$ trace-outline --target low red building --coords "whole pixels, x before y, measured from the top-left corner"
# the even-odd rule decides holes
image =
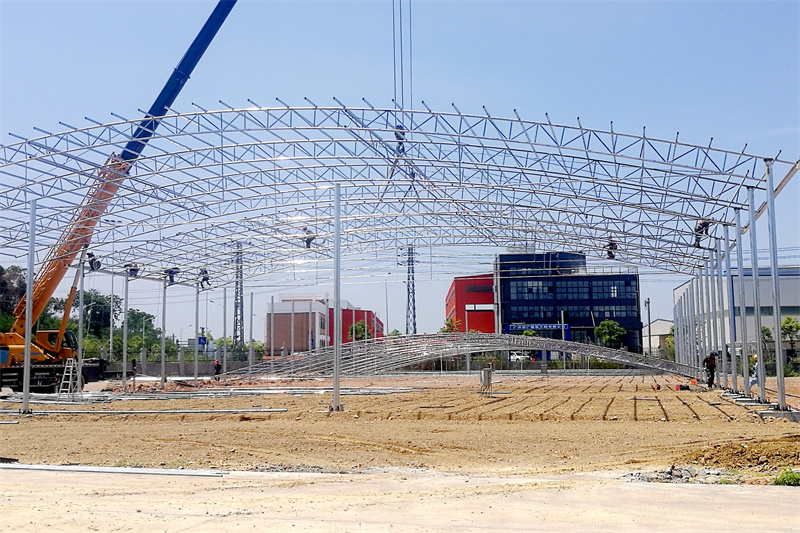
[[[267,355],[282,356],[293,353],[333,345],[333,309],[326,293],[311,295],[280,295],[280,300],[267,305],[265,336],[265,350]],[[352,342],[349,336],[351,325],[364,321],[371,338],[384,337],[384,325],[373,311],[358,309],[346,301],[342,301],[342,343]]]
[[[383,323],[377,317],[373,311],[360,309],[351,306],[348,301],[343,301],[341,313],[342,323],[342,342],[345,343],[353,341],[349,337],[350,329],[353,324],[363,321],[368,329],[370,338],[377,338],[385,336]],[[330,324],[334,324],[334,308],[328,309],[328,320]],[[333,329],[330,330],[330,345],[333,345]]]
[[[446,300],[446,320],[455,319],[460,324],[459,331],[476,331],[486,333],[495,333],[494,292],[492,273],[455,278],[448,292]]]

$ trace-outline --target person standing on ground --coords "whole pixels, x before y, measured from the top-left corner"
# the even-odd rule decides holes
[[[707,375],[707,384],[709,388],[713,387],[714,378],[716,367],[716,354],[713,352],[703,360],[703,364],[705,368]]]
[[[219,376],[222,372],[222,365],[221,365],[219,360],[215,360],[214,365],[214,379],[219,382]]]
[[[753,386],[758,384],[758,356],[756,353],[754,356],[754,361],[753,372],[751,377],[749,381],[748,390],[748,394]]]

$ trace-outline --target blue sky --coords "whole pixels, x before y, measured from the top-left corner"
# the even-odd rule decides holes
[[[584,126],[605,129],[613,120],[615,131],[636,134],[646,125],[649,136],[672,139],[678,131],[682,141],[706,145],[713,136],[715,147],[739,151],[748,142],[748,152],[791,160],[800,159],[800,5],[797,1],[705,2],[453,2],[416,0],[412,3],[413,103],[406,93],[406,106],[420,107],[420,99],[436,110],[449,110],[453,101],[461,111],[481,113],[483,104],[493,115],[511,116],[515,108],[522,118],[573,124],[578,116]],[[14,142],[8,132],[35,137],[34,125],[52,132],[66,129],[57,122],[85,126],[84,116],[108,123],[113,112],[132,119],[148,107],[215,5],[214,1],[139,2],[121,1],[45,2],[0,0],[0,143]],[[332,103],[333,95],[349,105],[360,105],[362,96],[377,106],[388,106],[393,95],[392,36],[392,2],[304,2],[240,0],[174,105],[177,110],[190,110],[192,102],[208,109],[221,108],[220,99],[234,106],[248,106],[247,97],[261,105],[273,105],[276,97],[298,106],[306,96],[320,105]],[[779,247],[793,250],[782,254],[786,263],[798,264],[800,186],[797,177],[776,201],[780,219]],[[443,321],[446,283],[420,280],[418,301],[419,331],[436,331]],[[671,289],[682,281],[673,277],[643,278],[642,297],[653,299],[653,317],[672,318]],[[390,327],[404,330],[404,288],[399,282],[390,287]],[[343,295],[361,306],[384,310],[383,291],[372,289]],[[183,325],[170,319],[168,330],[177,334]]]

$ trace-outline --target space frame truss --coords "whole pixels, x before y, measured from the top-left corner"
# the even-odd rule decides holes
[[[436,111],[317,105],[310,102],[303,107],[248,107],[167,115],[97,226],[91,248],[112,270],[134,260],[147,273],[178,265],[187,276],[205,266],[219,283],[232,283],[234,252],[243,249],[245,279],[281,278],[289,268],[331,260],[334,211],[333,184],[341,184],[342,252],[349,268],[356,270],[382,269],[376,258],[386,254],[391,260],[405,247],[493,246],[575,251],[602,258],[607,241],[617,242],[617,260],[673,272],[696,273],[709,251],[691,247],[696,219],[713,217],[711,248],[723,225],[733,225],[735,209],[746,209],[748,187],[764,196],[762,156],[702,146],[636,135],[551,123],[509,118]],[[111,154],[120,152],[141,119],[80,127],[0,146],[0,242],[4,263],[27,255],[29,201],[38,199],[37,251],[53,250]],[[302,227],[313,228],[314,247],[302,247]],[[794,162],[775,160],[776,174],[794,167]]]

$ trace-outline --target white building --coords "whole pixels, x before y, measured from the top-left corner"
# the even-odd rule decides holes
[[[666,338],[670,335],[673,322],[669,320],[661,319],[656,319],[642,329],[643,339],[643,350],[645,354],[657,356],[663,356],[666,349]],[[652,354],[650,351],[652,346]]]
[[[742,300],[744,304],[744,311],[746,336],[751,350],[755,339],[756,330],[754,296],[754,286],[752,269],[744,268],[743,273],[745,291],[743,300],[739,288],[738,269],[732,269],[731,275],[723,277],[723,298],[722,321],[717,321],[717,325],[723,324],[726,342],[730,344],[731,334],[728,316],[730,305],[728,299],[729,287],[733,287],[735,319],[734,331],[737,337],[737,346],[740,346],[741,334]],[[780,316],[782,322],[789,315],[800,320],[800,266],[786,266],[778,268],[779,278]],[[775,340],[781,336],[779,331],[776,335],[773,311],[774,303],[773,289],[770,268],[760,267],[758,278],[760,297],[761,325],[770,329]],[[673,299],[675,303],[688,291],[689,281],[673,290]],[[784,354],[790,346],[789,341],[783,340],[782,347]],[[717,283],[716,278],[711,278],[716,291]]]

